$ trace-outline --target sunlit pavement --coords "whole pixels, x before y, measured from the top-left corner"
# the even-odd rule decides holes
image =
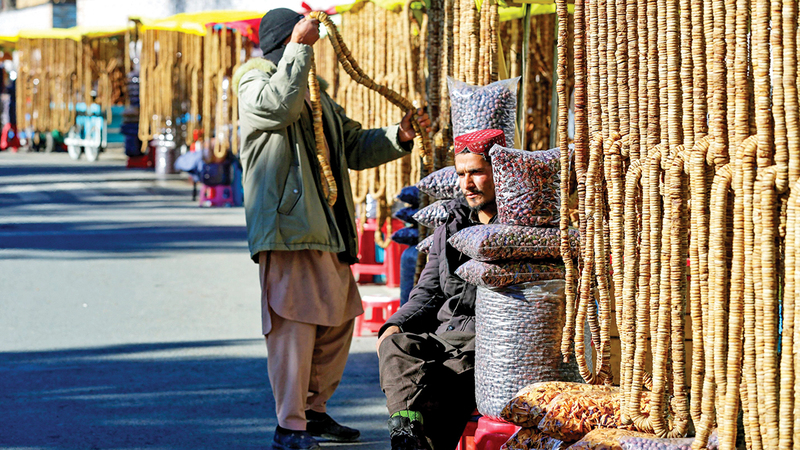
[[[125,169],[125,157],[117,151],[104,153],[96,163],[70,160],[66,154],[0,154],[0,449],[268,449],[276,423],[272,396],[267,379],[267,355],[261,332],[257,266],[248,259],[243,209],[239,208],[199,208],[192,200],[192,185],[181,175],[158,181],[153,172]],[[362,430],[361,443],[342,445],[322,443],[329,448],[388,449],[385,400],[379,389],[375,337],[355,338],[343,383],[328,406],[333,418]],[[365,294],[398,293],[381,287],[365,287]]]

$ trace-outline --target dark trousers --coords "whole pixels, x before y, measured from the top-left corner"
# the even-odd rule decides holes
[[[387,398],[387,405],[390,414],[403,410],[420,411],[423,416],[423,428],[432,450],[452,450],[456,445],[475,407],[474,369],[475,341],[474,333],[450,331],[438,335],[426,333],[422,334],[400,333],[388,336],[382,343],[380,349],[380,375],[381,387]]]

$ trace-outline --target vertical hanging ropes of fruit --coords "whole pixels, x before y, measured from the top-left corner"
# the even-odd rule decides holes
[[[311,12],[310,17],[319,21],[325,25],[330,39],[340,63],[347,73],[358,83],[382,95],[392,103],[405,111],[415,110],[413,104],[406,99],[399,96],[396,92],[376,83],[363,72],[351,55],[349,50],[343,41],[335,26],[324,12]],[[421,150],[424,163],[428,171],[432,171],[432,154],[430,141],[425,130],[421,128],[415,111],[412,123],[417,135],[415,139],[420,145],[416,146]]]
[[[560,219],[561,241],[561,252],[566,268],[566,280],[565,293],[567,305],[567,322],[571,322],[575,303],[575,284],[576,270],[574,256],[570,248],[568,228],[569,224],[570,163],[568,141],[568,98],[566,88],[567,70],[568,14],[566,0],[557,0],[557,11],[559,23],[559,31],[557,48],[558,54],[558,79],[557,83],[558,105],[558,134],[561,164],[561,212]],[[567,338],[572,334],[572,326],[565,326],[562,345],[562,353],[568,360],[569,350],[569,342]]]
[[[325,139],[322,118],[321,100],[319,83],[317,79],[314,59],[312,55],[311,68],[308,79],[310,98],[312,107],[315,142],[317,153],[317,157],[322,173],[322,182],[323,192],[328,202],[329,206],[334,206],[339,192],[328,161],[328,152]]]
[[[574,14],[575,25],[574,29],[575,79],[575,88],[574,92],[575,104],[575,158],[576,171],[581,178],[585,173],[584,156],[587,152],[588,136],[586,81],[585,38],[586,40],[585,5],[585,0],[576,0]],[[576,326],[575,319],[577,300],[576,292],[577,268],[574,263],[568,262],[564,252],[564,237],[562,233],[562,256],[565,260],[566,268],[566,320],[562,336],[561,352],[566,362],[569,358],[572,346],[572,337]],[[564,150],[562,147],[562,199],[561,224],[563,228],[565,219],[568,227],[569,219],[568,198],[570,173],[567,166],[563,165]],[[562,62],[561,58],[561,52],[567,53],[560,46],[565,44],[561,41],[561,33],[559,30],[559,65],[558,69],[566,71],[566,53]],[[559,96],[559,108],[566,104],[566,84],[564,84],[564,102]],[[558,127],[566,126],[567,122],[559,118]],[[559,90],[561,86],[561,77],[559,73]],[[559,133],[559,142],[563,139]],[[560,127],[558,132],[564,131]],[[565,195],[565,183],[567,190]]]
[[[652,148],[661,142],[660,133],[659,81],[658,64],[659,58],[658,35],[658,0],[647,0],[647,4],[648,56],[647,90],[648,106],[647,151],[648,156]]]
[[[683,129],[681,122],[682,102],[680,73],[681,67],[680,30],[678,6],[679,8],[679,0],[666,0],[667,5],[666,16],[667,82],[667,125],[668,129],[667,138],[667,145],[673,147],[683,143]]]

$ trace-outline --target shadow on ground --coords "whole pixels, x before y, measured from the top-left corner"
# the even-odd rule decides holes
[[[35,250],[60,252],[69,251],[140,254],[145,253],[201,250],[206,251],[240,251],[245,255],[247,250],[246,226],[192,226],[186,223],[138,222],[89,221],[81,222],[0,224],[0,250]],[[0,259],[4,258],[0,252]]]
[[[274,418],[274,404],[267,379],[267,358],[256,356],[264,341],[258,339],[243,341],[216,341],[135,345],[42,352],[0,353],[0,448],[81,449],[131,449],[135,448],[182,449],[268,449],[276,422]],[[385,416],[374,406],[383,404],[384,398],[378,387],[377,361],[374,354],[361,353],[351,355],[343,382],[329,406],[340,421],[362,427],[365,441],[381,438]],[[364,424],[375,425],[371,431],[363,429]],[[368,442],[340,448],[366,446]],[[251,356],[229,356],[243,353]]]

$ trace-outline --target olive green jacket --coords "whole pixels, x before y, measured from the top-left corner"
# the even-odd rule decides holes
[[[361,125],[346,116],[343,109],[326,94],[322,93],[322,113],[326,137],[330,150],[330,163],[338,188],[338,199],[333,208],[329,207],[322,191],[320,169],[317,159],[311,110],[305,100],[310,63],[313,51],[309,45],[289,43],[277,67],[269,61],[261,58],[252,59],[237,70],[232,81],[234,92],[238,97],[241,138],[240,156],[243,168],[244,203],[251,256],[256,263],[258,252],[278,250],[290,251],[311,249],[339,253],[346,252],[344,260],[354,261],[357,253],[355,214],[348,169],[359,170],[375,167],[409,154],[411,143],[401,145],[397,138],[399,129],[397,125],[380,129],[362,130]]]

